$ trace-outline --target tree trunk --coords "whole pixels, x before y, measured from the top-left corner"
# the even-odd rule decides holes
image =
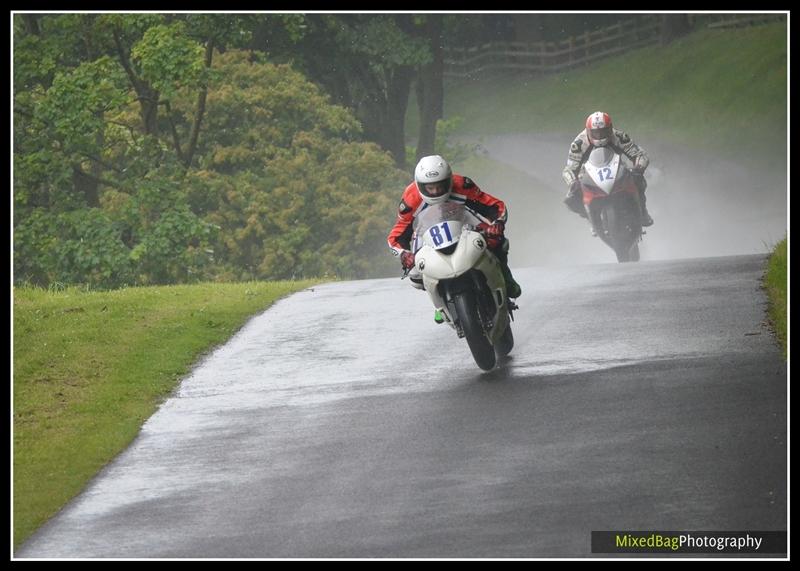
[[[159,92],[147,85],[139,92],[140,110],[140,115],[142,119],[144,128],[146,134],[157,136],[159,131],[158,124],[158,104]]]
[[[40,35],[40,28],[38,22],[39,16],[35,14],[22,14],[22,18],[27,32],[34,35]]]
[[[416,159],[435,153],[436,122],[443,117],[443,73],[444,69],[443,54],[443,25],[441,13],[427,16],[426,27],[426,36],[432,52],[433,59],[431,63],[420,68],[417,84],[417,97],[420,120],[418,142],[416,152]]]
[[[137,95],[138,100],[140,104],[140,115],[142,119],[144,129],[146,134],[153,135],[158,135],[158,104],[159,92],[153,88],[136,74],[130,60],[130,55],[123,45],[121,38],[121,34],[119,30],[114,30],[113,36],[119,59]]]
[[[205,84],[198,95],[196,111],[195,116],[190,135],[190,139],[188,149],[185,156],[185,166],[189,168],[196,150],[202,121],[205,112],[208,88]],[[214,38],[208,40],[206,47],[204,64],[206,68],[211,68],[214,45]]]
[[[387,102],[383,148],[389,151],[395,159],[395,164],[401,169],[405,169],[406,165],[405,138],[405,121],[411,84],[416,71],[410,66],[400,66],[395,69],[388,86]]]
[[[85,198],[87,206],[92,207],[99,207],[99,182],[96,178],[85,173],[79,165],[73,165],[73,174],[72,178],[74,187],[78,192],[83,194]]]

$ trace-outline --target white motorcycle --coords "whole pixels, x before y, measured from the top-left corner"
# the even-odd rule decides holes
[[[465,337],[477,365],[484,370],[490,370],[495,366],[497,358],[507,355],[513,347],[514,340],[510,325],[516,305],[507,298],[505,282],[498,259],[488,248],[486,237],[475,228],[482,222],[462,204],[452,201],[427,207],[416,218],[413,240],[415,255],[414,272],[421,274],[424,287],[428,293],[434,306],[461,338]]]

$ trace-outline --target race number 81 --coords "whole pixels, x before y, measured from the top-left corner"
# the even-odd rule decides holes
[[[452,242],[452,236],[447,222],[444,222],[438,225],[430,227],[429,233],[436,247],[440,246],[445,243],[445,237],[442,236],[442,230],[446,237],[447,243]]]

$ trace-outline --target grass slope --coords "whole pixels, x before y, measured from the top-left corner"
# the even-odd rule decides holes
[[[134,288],[103,292],[86,292],[75,288],[57,292],[31,288],[14,289],[14,358],[13,362],[14,466],[14,543],[16,547],[84,487],[87,481],[131,442],[145,421],[204,352],[228,339],[248,318],[270,306],[276,299],[311,285],[313,281],[221,284]]]
[[[647,47],[563,73],[539,77],[518,73],[467,80],[448,80],[445,90],[445,119],[464,118],[455,135],[485,135],[524,132],[565,132],[573,135],[582,129],[585,117],[595,110],[607,111],[619,126],[634,136],[652,138],[732,155],[741,152],[740,146],[745,142],[749,151],[759,154],[759,159],[770,161],[776,153],[784,162],[787,119],[787,36],[785,24],[774,24],[741,29],[697,31],[666,46]],[[410,116],[407,133],[416,134],[417,117]]]
[[[769,300],[768,314],[777,338],[783,350],[785,358],[787,354],[787,301],[788,279],[788,241],[785,239],[777,244],[769,258],[764,281]]]

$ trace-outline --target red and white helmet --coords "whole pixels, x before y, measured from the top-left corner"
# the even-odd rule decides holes
[[[586,118],[586,130],[587,136],[591,144],[598,147],[604,146],[611,141],[612,133],[612,122],[610,117],[606,112],[596,111]]]

